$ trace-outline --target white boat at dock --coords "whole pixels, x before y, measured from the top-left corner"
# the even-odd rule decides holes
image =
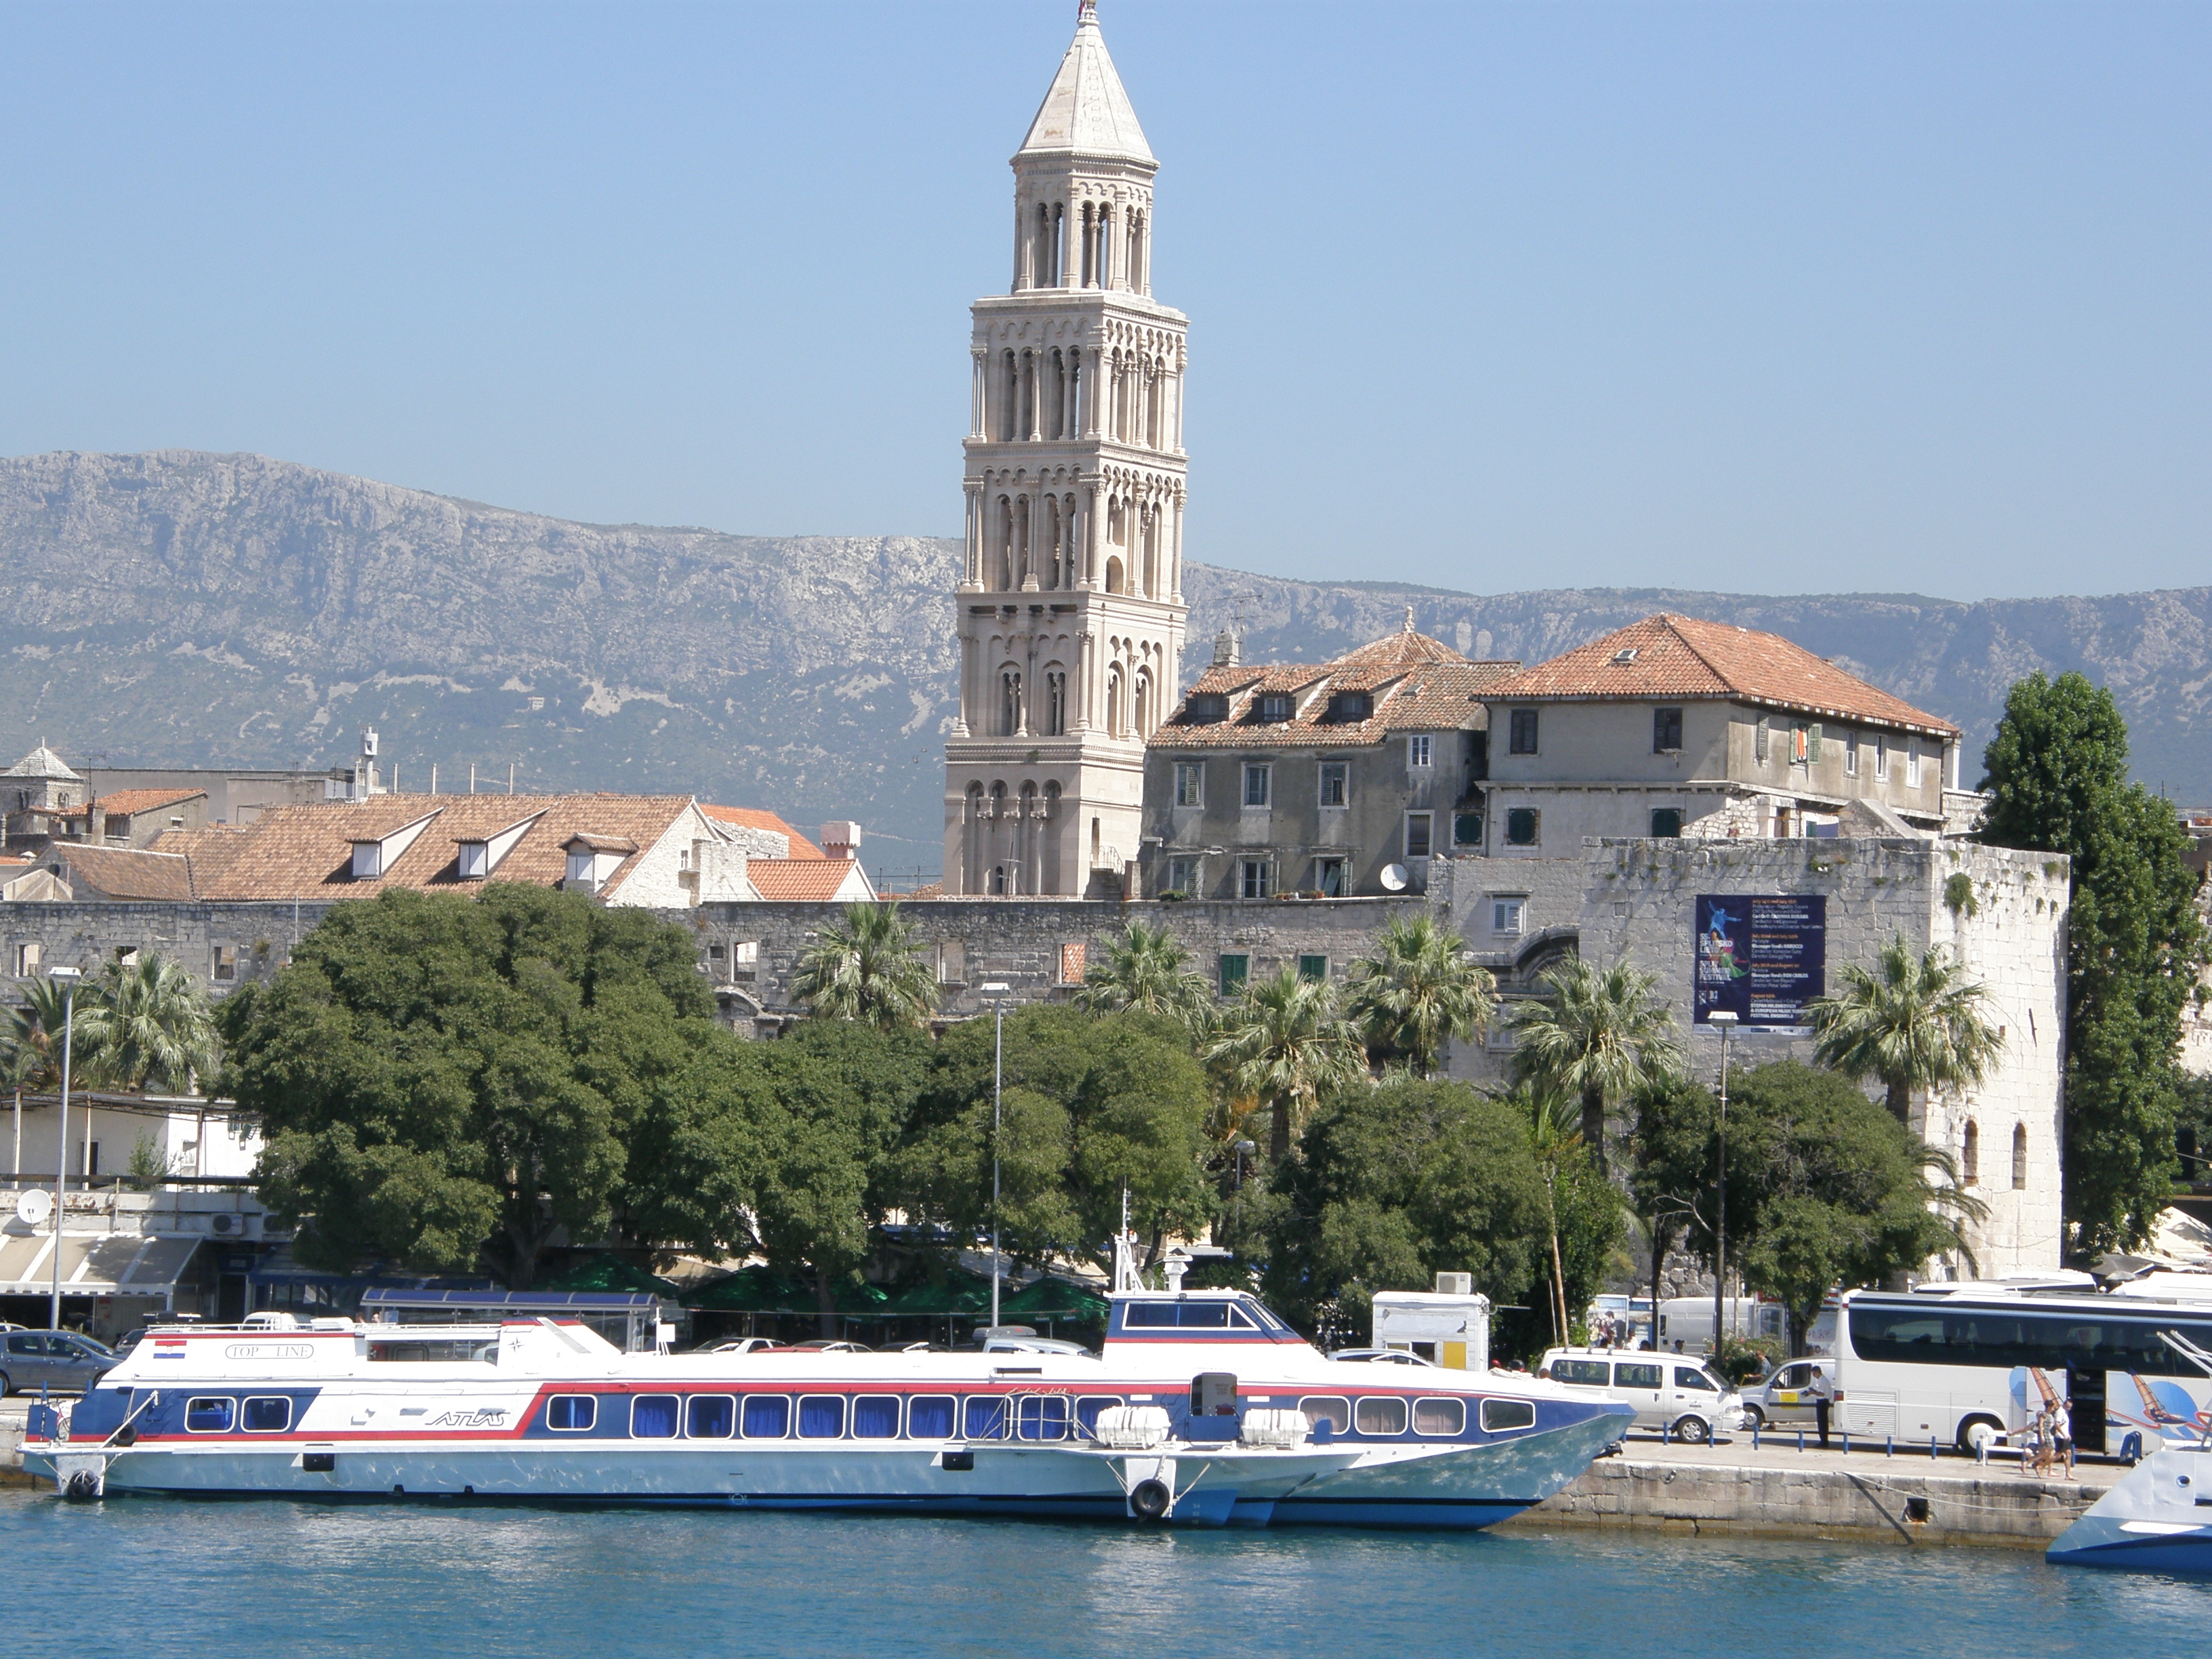
[[[476,1325],[401,1325],[319,1318],[304,1325],[155,1328],[71,1409],[48,1408],[22,1446],[25,1467],[76,1496],[137,1494],[859,1510],[936,1514],[1126,1518],[1200,1524],[1486,1527],[1534,1505],[1569,1483],[1626,1429],[1629,1410],[1522,1374],[1330,1360],[1249,1295],[1234,1291],[1115,1291],[1103,1350],[1004,1338],[975,1351],[624,1352],[579,1321],[544,1316]]]

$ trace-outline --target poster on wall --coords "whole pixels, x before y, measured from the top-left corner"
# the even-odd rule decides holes
[[[1825,994],[1825,896],[1723,895],[1697,897],[1693,964],[1693,1021],[1703,1025],[1717,1010],[1734,1012],[1741,1028],[1801,1032],[1809,1025],[1802,1005]]]

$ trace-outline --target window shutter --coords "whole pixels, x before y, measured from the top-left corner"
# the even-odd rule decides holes
[[[1818,763],[1822,759],[1822,726],[1819,723],[1813,723],[1808,729],[1808,759],[1812,763]]]

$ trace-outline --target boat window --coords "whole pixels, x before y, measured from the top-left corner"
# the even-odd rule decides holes
[[[1018,1401],[1016,1421],[1016,1438],[1027,1441],[1056,1441],[1066,1437],[1069,1418],[1068,1401],[1065,1397],[1028,1395]]]
[[[1360,1433],[1372,1435],[1395,1435],[1403,1433],[1407,1428],[1407,1413],[1406,1401],[1396,1397],[1365,1397],[1358,1400],[1356,1415],[1357,1426]]]
[[[1226,1323],[1229,1328],[1243,1329],[1257,1329],[1261,1328],[1243,1307],[1232,1304],[1226,1306]]]
[[[1480,1419],[1483,1430],[1492,1433],[1530,1428],[1535,1425],[1534,1404],[1528,1401],[1492,1398],[1482,1401],[1480,1411]]]
[[[1717,1392],[1716,1382],[1699,1367],[1677,1365],[1674,1369],[1674,1384],[1679,1389],[1711,1392]]]
[[[789,1397],[779,1395],[750,1395],[744,1399],[742,1412],[742,1432],[747,1438],[782,1438],[789,1433],[791,1406]]]
[[[838,1395],[806,1395],[800,1398],[799,1415],[799,1435],[807,1438],[838,1438],[844,1431],[845,1399]]]
[[[1182,1328],[1220,1329],[1228,1327],[1230,1309],[1227,1304],[1217,1301],[1184,1303],[1179,1305],[1177,1324]]]
[[[1099,1414],[1105,1410],[1118,1407],[1123,1403],[1120,1396],[1085,1396],[1077,1399],[1075,1411],[1076,1419],[1085,1434],[1095,1437]]]
[[[1351,1424],[1351,1410],[1349,1400],[1342,1396],[1308,1396],[1300,1401],[1299,1407],[1312,1428],[1327,1422],[1334,1433],[1347,1432]]]
[[[1006,1401],[1002,1396],[972,1396],[966,1399],[963,1422],[964,1437],[970,1439],[998,1439],[1005,1437]]]
[[[1416,1432],[1425,1435],[1457,1436],[1465,1432],[1466,1407],[1462,1399],[1437,1397],[1419,1399],[1414,1405],[1413,1421]]]
[[[899,1399],[894,1395],[870,1395],[855,1397],[853,1403],[853,1434],[855,1438],[885,1439],[896,1437],[899,1431]]]
[[[911,1400],[908,1408],[908,1435],[915,1438],[949,1438],[954,1434],[955,1401],[951,1395],[919,1395]]]
[[[368,1360],[380,1363],[451,1363],[459,1361],[495,1361],[498,1344],[479,1337],[469,1340],[373,1340],[368,1346]]]
[[[241,1425],[246,1432],[281,1433],[290,1428],[293,1401],[287,1396],[248,1397],[243,1401]]]
[[[590,1395],[555,1395],[547,1401],[545,1419],[548,1429],[558,1431],[578,1432],[589,1431],[594,1426],[596,1419],[596,1397]]]
[[[1176,1324],[1177,1304],[1171,1302],[1132,1303],[1125,1306],[1123,1323],[1126,1328],[1173,1328]]]
[[[1663,1384],[1663,1366],[1655,1363],[1624,1363],[1616,1367],[1616,1386],[1626,1388],[1659,1389]]]
[[[732,1437],[734,1427],[734,1399],[728,1395],[692,1396],[687,1402],[686,1433],[690,1438],[714,1439]]]
[[[232,1426],[234,1402],[228,1397],[190,1398],[185,1410],[185,1427],[189,1432],[202,1433],[228,1432]]]
[[[1601,1360],[1561,1358],[1553,1362],[1550,1370],[1553,1379],[1562,1382],[1590,1386],[1608,1386],[1610,1380],[1610,1368],[1607,1362]]]
[[[673,1395],[641,1395],[634,1399],[632,1407],[631,1436],[639,1438],[672,1438],[677,1436],[678,1423],[678,1400]]]

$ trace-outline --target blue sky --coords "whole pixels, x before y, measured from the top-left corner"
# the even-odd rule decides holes
[[[2211,579],[2212,8],[2198,4],[1339,5],[1104,0],[1106,37],[1161,161],[1154,288],[1193,317],[1191,556],[1292,577],[1398,579],[1474,590],[1669,584],[1752,592],[1910,591],[1966,598],[2198,585]],[[891,5],[10,5],[0,9],[0,451],[241,449],[558,516],[787,535],[956,532],[969,300],[1007,280],[1012,154],[1072,33],[1073,0]]]

